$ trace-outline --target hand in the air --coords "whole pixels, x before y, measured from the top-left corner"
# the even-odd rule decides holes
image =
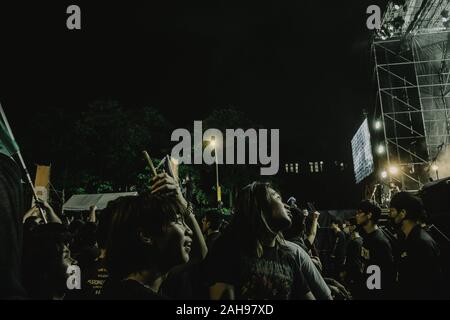
[[[151,194],[157,194],[163,196],[173,197],[183,208],[185,208],[189,205],[182,194],[181,189],[179,185],[175,180],[175,179],[170,176],[166,173],[162,173],[153,178],[151,188]]]

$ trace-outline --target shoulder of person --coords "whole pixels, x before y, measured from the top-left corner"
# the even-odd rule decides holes
[[[354,239],[350,240],[348,244],[348,248],[355,248],[355,249],[362,246],[362,241],[358,241],[358,239]]]
[[[439,248],[437,244],[434,240],[425,230],[421,230],[420,235],[420,236],[415,239],[413,243],[413,251],[418,254],[425,254],[429,256],[433,256],[434,255],[439,254]]]
[[[284,240],[283,245],[285,248],[294,252],[296,252],[298,250],[302,250],[302,248],[297,244],[293,242],[286,240]]]
[[[390,242],[388,238],[385,234],[381,229],[376,230],[377,234],[375,238],[373,238],[377,240],[376,241],[384,246],[391,248],[391,246]]]
[[[210,268],[220,268],[226,265],[233,265],[240,259],[241,255],[240,248],[236,242],[236,239],[234,239],[225,233],[224,235],[218,237],[212,249],[208,251],[208,253],[205,259],[202,263],[202,266],[207,266]]]
[[[423,242],[427,243],[431,245],[435,245],[435,242],[432,236],[425,230],[421,228],[420,228],[419,232],[419,236],[418,239],[422,242]]]
[[[310,257],[308,253],[300,246],[292,242],[288,241],[284,241],[284,243],[283,245],[285,249],[289,251],[295,256],[299,258],[301,262],[307,259],[310,259]]]

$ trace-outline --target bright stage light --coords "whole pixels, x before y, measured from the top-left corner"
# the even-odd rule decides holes
[[[376,122],[375,120],[374,127],[376,130],[380,130],[382,128],[382,124],[381,121],[377,120]]]
[[[379,154],[383,154],[385,153],[385,149],[384,144],[383,146],[382,144],[378,146],[377,149],[377,153]]]
[[[449,16],[449,12],[448,10],[444,10],[441,12],[441,16],[442,22],[444,26],[444,27],[448,28]]]
[[[393,1],[394,7],[395,8],[393,9],[398,10],[405,5],[405,0],[395,0]]]
[[[391,166],[389,169],[389,173],[393,175],[394,175],[398,174],[399,170],[398,167],[394,166]]]
[[[382,171],[381,173],[381,177],[382,179],[386,179],[388,176],[388,175],[387,171]]]
[[[436,165],[432,165],[432,170],[434,171],[438,171],[439,169],[440,168]]]

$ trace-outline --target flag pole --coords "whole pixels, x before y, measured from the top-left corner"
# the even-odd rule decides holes
[[[40,201],[37,196],[36,191],[32,182],[31,177],[26,166],[19,148],[17,150],[17,155],[20,161],[20,163],[25,173],[28,182],[31,188],[33,195],[33,197],[37,205]],[[16,141],[8,121],[5,113],[1,104],[0,102],[0,113],[3,120],[5,126],[10,136],[13,140],[14,141]],[[45,215],[44,211],[38,204],[37,206],[39,209],[43,219],[45,223],[47,223],[47,219]]]

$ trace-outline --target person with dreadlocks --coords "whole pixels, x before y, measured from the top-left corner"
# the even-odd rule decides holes
[[[289,207],[283,203],[280,194],[273,189],[269,184],[255,182],[241,189],[236,199],[233,219],[221,238],[218,239],[206,262],[209,272],[210,298],[214,300],[221,299],[281,300],[298,299],[330,299],[330,292],[320,274],[313,264],[307,253],[297,245],[284,240],[281,232],[291,225]]]

